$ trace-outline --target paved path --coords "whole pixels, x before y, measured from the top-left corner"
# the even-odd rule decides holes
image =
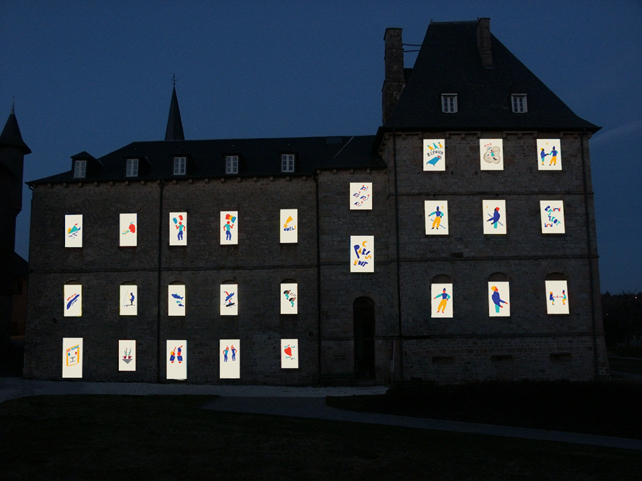
[[[332,420],[337,421],[366,423],[445,431],[499,436],[546,441],[551,441],[636,450],[642,451],[642,440],[590,435],[533,429],[417,418],[411,417],[348,411],[330,407],[325,404],[325,396],[373,395],[386,393],[387,388],[381,386],[371,387],[321,387],[235,386],[195,385],[178,383],[166,384],[140,383],[106,383],[25,380],[21,378],[0,378],[0,402],[21,397],[45,395],[94,394],[134,395],[211,395],[221,396],[203,405],[204,409],[223,411]]]

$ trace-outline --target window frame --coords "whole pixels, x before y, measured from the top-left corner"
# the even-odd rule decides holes
[[[75,160],[74,163],[74,178],[86,178],[87,164],[87,160]]]
[[[225,173],[229,175],[235,174],[239,174],[239,155],[225,155]]]
[[[295,169],[296,155],[293,153],[281,153],[281,173],[294,173]]]
[[[528,113],[528,109],[527,94],[523,93],[518,94],[511,94],[511,108],[513,113]]]
[[[450,114],[458,112],[458,97],[457,93],[441,93],[441,103],[442,113],[448,113]]]
[[[180,175],[186,175],[187,167],[187,157],[183,156],[175,156],[174,159],[173,171],[173,175],[177,176]]]
[[[139,159],[137,158],[127,158],[126,161],[126,171],[125,176],[128,177],[138,177],[139,171]]]

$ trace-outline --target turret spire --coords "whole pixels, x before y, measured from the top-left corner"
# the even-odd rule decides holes
[[[20,131],[15,113],[15,101],[11,111],[0,137],[0,147],[13,147],[23,151],[25,155],[31,153],[30,149],[23,140]]]
[[[174,83],[166,132],[165,136],[165,140],[185,140],[177,96],[175,87],[176,79],[174,74],[172,81]]]

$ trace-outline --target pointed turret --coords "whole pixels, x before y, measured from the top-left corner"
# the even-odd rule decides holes
[[[181,118],[175,87],[174,85],[172,96],[166,132],[165,136],[165,140],[185,140]]]
[[[0,279],[0,351],[6,352],[9,344],[12,308],[13,262],[15,246],[16,218],[22,207],[22,187],[24,156],[32,152],[22,138],[15,114],[15,109],[13,108],[0,136],[0,223],[3,227],[3,234],[0,238],[0,271],[2,275]]]
[[[23,151],[24,155],[31,153],[30,149],[23,140],[21,134],[15,114],[15,108],[12,106],[12,110],[1,134],[0,135],[0,147],[13,147]]]

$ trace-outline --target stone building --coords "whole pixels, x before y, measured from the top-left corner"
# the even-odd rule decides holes
[[[588,140],[599,128],[578,117],[491,34],[488,21],[431,23],[413,68],[404,68],[401,29],[386,30],[382,125],[374,136],[208,140],[185,140],[176,94],[173,90],[165,141],[135,142],[98,159],[85,152],[73,156],[70,171],[28,183],[33,190],[29,298],[25,362],[26,377],[59,380],[72,359],[74,376],[89,380],[162,382],[169,378],[199,383],[248,383],[298,385],[325,383],[385,383],[416,378],[451,383],[497,379],[594,379],[608,376],[600,311],[600,297]],[[135,371],[125,358],[134,346]]]

